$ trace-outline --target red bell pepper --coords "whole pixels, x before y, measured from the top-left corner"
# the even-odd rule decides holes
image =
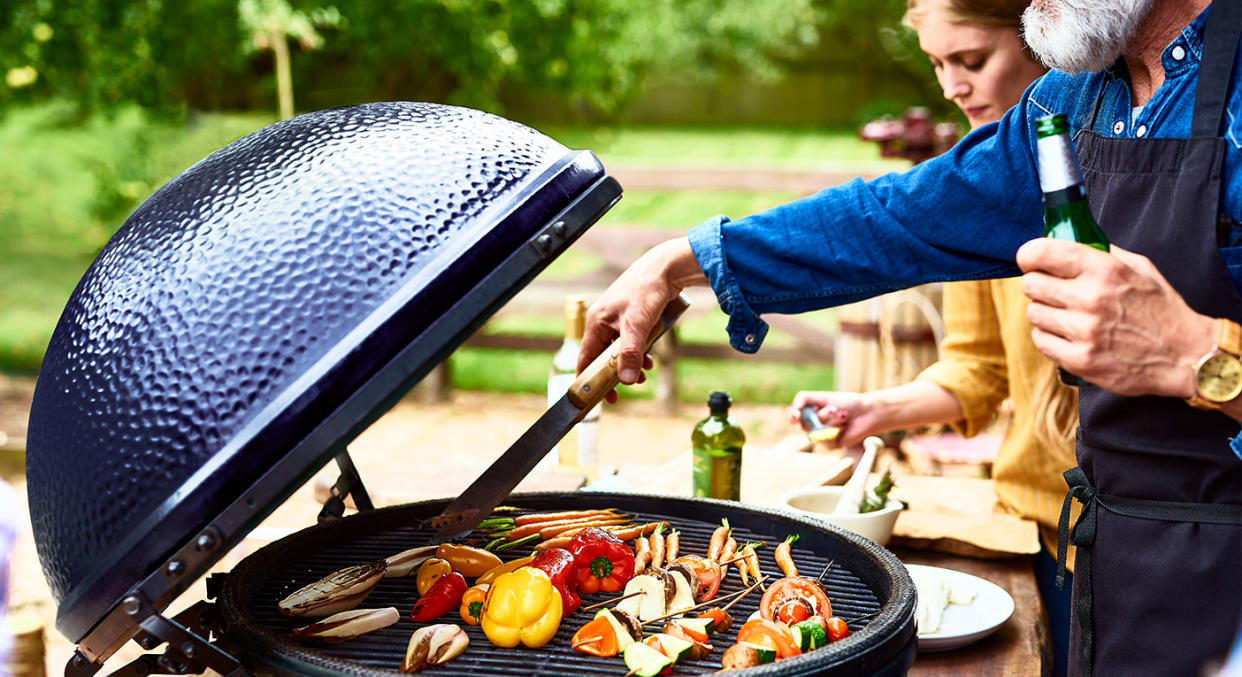
[[[574,557],[569,551],[562,548],[551,548],[540,553],[530,562],[529,566],[540,569],[548,574],[553,586],[560,595],[562,599],[563,616],[569,616],[580,607],[581,601],[577,591],[577,570]]]
[[[414,604],[411,611],[411,620],[415,622],[428,622],[458,608],[465,593],[468,588],[465,578],[458,572],[452,572],[439,578]]]
[[[608,531],[594,527],[588,527],[574,536],[568,545],[568,550],[573,554],[577,569],[577,591],[582,594],[593,594],[600,591],[609,592],[620,592],[633,575],[635,563],[635,556],[625,543]]]

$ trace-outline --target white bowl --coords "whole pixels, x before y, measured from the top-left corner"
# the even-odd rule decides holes
[[[904,505],[899,501],[890,498],[885,506],[877,511],[855,514],[832,514],[834,509],[844,490],[843,486],[815,486],[788,491],[781,495],[778,500],[781,507],[821,520],[874,541],[879,545],[884,546],[888,543],[895,523]]]

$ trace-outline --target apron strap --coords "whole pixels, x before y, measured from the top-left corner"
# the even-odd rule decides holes
[[[1093,607],[1091,573],[1091,548],[1095,539],[1097,523],[1097,510],[1100,506],[1113,513],[1134,518],[1176,522],[1242,525],[1242,505],[1164,501],[1127,498],[1098,493],[1080,467],[1075,467],[1063,473],[1070,490],[1065,497],[1059,519],[1056,586],[1063,589],[1065,583],[1067,542],[1077,546],[1076,573],[1080,583],[1076,603],[1085,677],[1092,675],[1092,655]],[[1082,510],[1071,532],[1068,528],[1072,498],[1082,502]]]
[[[1204,46],[1195,94],[1195,104],[1190,138],[1214,138],[1218,136],[1229,91],[1228,87],[1235,60],[1239,39],[1242,34],[1242,3],[1237,0],[1217,0],[1211,3],[1209,19],[1204,32]]]

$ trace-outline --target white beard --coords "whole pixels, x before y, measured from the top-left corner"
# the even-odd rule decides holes
[[[1024,39],[1044,65],[1070,73],[1101,71],[1110,66],[1119,58],[1156,0],[1045,0],[1024,10],[1021,18]]]

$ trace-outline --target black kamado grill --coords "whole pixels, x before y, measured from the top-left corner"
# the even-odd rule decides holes
[[[71,296],[44,357],[30,416],[27,459],[28,495],[38,554],[58,608],[57,627],[78,646],[65,674],[90,676],[131,639],[149,652],[117,671],[124,674],[187,674],[211,669],[222,674],[396,674],[414,625],[408,618],[379,632],[335,645],[295,639],[274,601],[330,572],[431,542],[428,520],[447,505],[441,500],[374,510],[345,447],[620,199],[620,188],[590,151],[573,151],[520,124],[470,109],[420,103],[378,103],[311,113],[264,128],[221,149],[172,180],[135,211],[100,253]],[[683,532],[683,552],[705,552],[710,531],[726,516],[744,538],[775,543],[789,533],[802,534],[794,558],[805,574],[822,571],[836,614],[851,621],[851,637],[802,656],[752,670],[756,674],[904,674],[915,655],[914,589],[901,563],[876,544],[818,522],[727,502],[634,494],[515,494],[506,503],[530,511],[612,505],[644,519],[666,519]],[[163,613],[171,603],[300,486],[334,458],[342,473],[319,524],[274,543],[207,581],[208,597],[172,618]],[[496,648],[474,627],[466,654],[428,674],[621,675],[622,663],[571,651],[568,638],[591,614],[582,610],[564,621],[555,640],[539,650]],[[364,606],[395,606],[405,615],[415,598],[412,577],[383,579]],[[675,668],[677,674],[714,671],[729,640],[719,638],[709,659]],[[754,595],[733,608],[741,618],[758,608]],[[344,495],[351,495],[362,512],[342,518]],[[721,594],[740,588],[734,577]]]

